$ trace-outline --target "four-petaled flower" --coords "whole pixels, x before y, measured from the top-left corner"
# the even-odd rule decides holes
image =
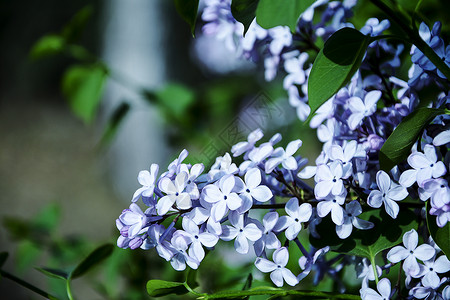
[[[390,279],[384,278],[378,282],[377,287],[378,292],[368,287],[364,288],[360,290],[362,300],[386,300],[390,299],[391,293],[391,284],[389,280]]]
[[[304,203],[299,206],[298,199],[296,198],[291,198],[286,204],[285,209],[288,215],[286,216],[281,216],[278,221],[273,230],[279,232],[286,229],[285,233],[287,240],[293,240],[296,238],[302,227],[302,222],[308,222],[312,214],[312,206],[308,203]]]
[[[248,240],[254,242],[261,238],[262,234],[261,230],[253,223],[245,224],[244,219],[244,215],[240,215],[236,212],[231,212],[228,217],[230,222],[232,226],[227,225],[223,226],[222,231],[221,239],[227,241],[235,239],[235,248],[237,252],[243,254],[248,253],[249,247]]]
[[[264,258],[257,258],[255,262],[255,266],[262,272],[266,273],[271,272],[270,277],[274,284],[279,287],[282,287],[284,281],[291,286],[295,286],[298,282],[297,278],[290,270],[285,267],[287,265],[289,258],[289,253],[286,247],[282,247],[274,251],[273,256],[273,262],[268,260]]]
[[[159,168],[160,167],[156,164],[152,164],[150,168],[150,172],[146,170],[140,171],[138,175],[138,182],[143,186],[137,190],[136,191],[133,196],[132,201],[132,202],[136,202],[141,196],[146,197],[152,197],[154,192],[154,190],[156,183],[157,176]]]
[[[179,209],[188,209],[192,207],[192,202],[189,194],[185,190],[188,179],[188,174],[185,172],[181,172],[177,174],[174,181],[170,180],[168,177],[164,177],[159,181],[158,186],[161,191],[167,195],[160,199],[156,205],[158,215],[165,215],[170,209],[175,202]]]

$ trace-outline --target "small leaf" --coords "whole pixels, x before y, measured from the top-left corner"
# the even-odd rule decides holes
[[[244,34],[246,33],[250,25],[255,18],[256,14],[256,11],[258,4],[260,0],[233,0],[231,4],[231,10],[233,17],[244,25]]]
[[[1,252],[0,255],[0,269],[6,261],[9,255],[8,252]]]
[[[367,219],[374,224],[374,228],[367,230],[358,230],[354,228],[351,236],[344,240],[340,239],[334,231],[330,232],[329,228],[334,226],[330,218],[324,218],[322,223],[317,228],[319,235],[322,237],[318,240],[311,236],[310,239],[311,244],[318,248],[330,246],[332,251],[342,253],[364,257],[371,259],[375,257],[380,252],[401,243],[402,239],[404,233],[412,229],[417,229],[418,224],[415,215],[411,210],[401,209],[396,219],[393,219],[382,210],[378,209],[363,213],[359,216],[363,219]]]
[[[79,10],[72,18],[64,27],[61,35],[69,42],[75,41],[79,39],[94,11],[92,5],[87,5]]]
[[[147,283],[147,290],[148,294],[152,297],[158,297],[165,296],[171,294],[175,294],[180,295],[188,293],[188,291],[184,285],[184,283],[177,282],[173,282],[161,280],[149,280]]]
[[[388,173],[393,167],[406,160],[411,151],[413,144],[417,141],[425,127],[438,115],[445,113],[445,111],[441,109],[425,108],[419,108],[404,118],[402,121],[388,138],[381,149],[379,154],[380,168]]]
[[[35,269],[39,271],[45,275],[49,277],[65,280],[67,280],[69,275],[68,273],[62,270],[55,269],[49,268],[43,268],[35,267]]]
[[[57,226],[59,222],[60,216],[60,207],[56,204],[49,204],[43,208],[39,213],[38,215],[33,218],[33,226],[46,231],[48,232],[52,232]]]
[[[310,6],[316,1],[314,0],[260,0],[256,10],[256,20],[259,25],[265,29],[269,29],[278,26],[288,26],[292,32],[295,32],[298,20],[301,14]]]
[[[79,277],[83,275],[95,266],[111,255],[115,247],[111,244],[106,244],[99,247],[89,254],[74,270],[70,273],[69,278],[74,279]]]
[[[358,70],[370,41],[370,37],[364,35],[355,29],[346,27],[339,30],[332,35],[326,42],[323,49],[319,53],[313,64],[308,81],[308,99],[311,112],[307,122],[311,119],[315,111],[325,102],[329,99],[350,80],[354,73]]]
[[[182,118],[186,112],[188,108],[195,100],[195,94],[192,90],[185,86],[181,84],[174,83],[170,83],[165,86],[160,90],[156,92],[156,100],[158,104],[165,110],[167,115],[178,119]]]
[[[117,131],[128,112],[130,108],[130,105],[126,102],[122,102],[114,111],[112,115],[109,119],[105,129],[100,143],[103,145],[107,144],[115,135]]]
[[[33,59],[38,59],[49,56],[62,53],[65,49],[66,43],[65,39],[61,35],[49,34],[51,35],[46,35],[39,39],[33,46],[30,51],[30,57]]]
[[[175,6],[178,13],[190,26],[191,32],[194,37],[195,33],[195,27],[197,16],[199,0],[174,0],[175,2]]]
[[[450,221],[442,228],[437,226],[436,220],[436,216],[429,214],[430,205],[428,200],[426,204],[427,217],[426,215],[427,226],[430,234],[435,242],[448,258],[450,259]]]
[[[93,120],[99,104],[103,89],[103,87],[107,74],[104,68],[98,65],[92,65],[86,66],[76,65],[68,69],[64,75],[62,83],[62,89],[63,93],[68,100],[70,106],[73,112],[85,122],[89,123]]]

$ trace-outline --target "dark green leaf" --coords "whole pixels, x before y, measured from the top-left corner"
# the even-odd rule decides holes
[[[380,167],[387,172],[391,170],[395,166],[404,161],[410,153],[413,145],[418,139],[421,133],[428,124],[438,115],[445,113],[445,111],[441,109],[425,108],[419,108],[404,118],[394,131],[386,141],[380,151],[379,155]]]
[[[242,289],[242,290],[246,290],[251,289],[253,280],[253,277],[251,273],[250,272]]]
[[[111,255],[115,247],[111,244],[106,244],[99,247],[89,254],[74,270],[70,273],[69,278],[74,279],[83,275],[95,266]]]
[[[437,226],[436,220],[436,216],[429,214],[430,205],[428,200],[426,204],[427,216],[426,218],[427,222],[427,226],[430,234],[435,242],[448,258],[450,259],[450,225],[449,221],[443,228]]]
[[[258,4],[260,0],[233,0],[231,4],[231,9],[233,17],[244,25],[244,34],[246,33],[250,25],[255,18],[256,14],[256,11]]]
[[[43,208],[36,217],[33,218],[33,226],[37,227],[40,229],[45,230],[49,232],[53,231],[57,226],[59,222],[60,216],[60,207],[56,204],[49,204]]]
[[[39,59],[44,57],[62,53],[65,48],[66,44],[64,38],[59,35],[45,35],[36,42],[31,49],[30,54],[31,59]]]
[[[149,280],[147,283],[147,290],[148,294],[152,297],[158,297],[165,296],[171,294],[175,294],[180,295],[188,293],[188,291],[184,285],[184,283],[177,282],[173,282],[161,280]]]
[[[130,108],[130,105],[126,102],[122,102],[114,111],[112,115],[109,119],[105,129],[101,140],[101,144],[104,145],[110,141],[115,135],[117,131],[128,112]]]
[[[107,77],[107,73],[103,67],[96,65],[85,66],[77,65],[71,67],[65,72],[62,83],[62,89],[63,93],[68,100],[71,108],[74,113],[84,121],[88,123],[92,121],[94,117],[98,107],[102,93],[105,80]]]
[[[16,251],[15,256],[15,260],[16,260],[15,264],[19,271],[23,272],[32,266],[35,265],[42,252],[42,251],[38,246],[43,246],[37,243],[38,239],[34,236],[29,238],[35,239],[35,241],[33,242],[29,240],[25,240],[20,243]]]
[[[61,34],[68,42],[72,42],[78,40],[85,28],[88,21],[91,17],[94,11],[92,5],[87,5],[77,12],[72,18],[64,27]]]
[[[186,112],[187,108],[195,101],[195,94],[192,90],[185,86],[180,84],[174,83],[167,84],[163,89],[156,92],[157,103],[164,109],[169,116],[174,117],[178,119],[182,117]]]
[[[332,35],[326,42],[323,49],[319,53],[313,64],[308,81],[308,99],[311,112],[307,122],[311,119],[315,111],[325,102],[329,99],[347,83],[358,69],[361,63],[370,40],[370,37],[364,35],[355,29],[346,27],[339,30]]]
[[[0,269],[6,261],[9,255],[8,252],[1,252],[0,255]]]
[[[39,271],[49,277],[65,280],[67,280],[69,275],[68,273],[62,270],[55,269],[49,268],[42,268],[36,267],[35,269]]]
[[[354,230],[350,237],[344,240],[340,239],[333,230],[331,233],[329,229],[333,226],[330,218],[325,218],[321,224],[320,223],[317,229],[321,239],[316,239],[311,236],[310,239],[311,244],[318,248],[330,246],[332,251],[342,253],[364,257],[371,259],[375,257],[381,251],[392,247],[400,243],[404,233],[412,229],[417,229],[418,224],[415,215],[411,210],[401,209],[396,219],[393,219],[382,210],[378,209],[361,214],[361,219],[367,219],[374,224],[374,228],[367,230]]]
[[[199,0],[174,0],[175,2],[175,6],[178,13],[189,25],[191,30],[192,35],[194,36],[195,32],[195,27],[197,16]]]
[[[288,26],[292,32],[295,32],[298,20],[300,16],[309,6],[315,2],[315,0],[260,0],[256,10],[256,20],[258,24],[262,27],[266,29],[272,28],[278,26]]]

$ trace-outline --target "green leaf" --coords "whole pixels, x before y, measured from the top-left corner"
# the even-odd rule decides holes
[[[62,82],[62,89],[63,93],[68,100],[70,106],[75,115],[81,118],[84,122],[89,123],[92,121],[98,108],[102,93],[105,80],[107,76],[106,70],[102,66],[96,65],[80,66],[82,65],[74,65],[65,72]]]
[[[104,145],[111,141],[111,140],[115,135],[117,131],[128,112],[130,108],[130,105],[126,102],[122,102],[114,111],[112,115],[109,119],[103,134],[101,141],[101,145]]]
[[[359,216],[363,219],[367,219],[374,224],[374,228],[367,230],[354,230],[350,237],[344,240],[340,239],[333,230],[331,233],[329,229],[333,226],[330,218],[325,218],[321,224],[317,227],[318,232],[321,237],[320,240],[310,236],[310,243],[316,247],[321,248],[329,245],[332,251],[336,252],[364,257],[372,259],[380,252],[386,249],[393,247],[401,242],[404,233],[412,229],[417,229],[418,224],[415,215],[411,210],[401,209],[396,219],[392,219],[384,210],[378,209],[363,213]]]
[[[199,286],[199,285],[196,279],[197,275],[197,271],[198,270],[189,268],[187,272],[186,280],[186,284],[192,289],[193,289]]]
[[[87,5],[79,10],[72,18],[64,27],[61,34],[68,42],[72,42],[79,39],[94,11],[92,5]]]
[[[149,280],[147,283],[147,290],[148,294],[152,297],[158,297],[165,296],[171,294],[175,294],[180,295],[188,293],[188,291],[184,285],[184,283],[177,282],[173,282],[161,280]]]
[[[39,39],[32,47],[30,51],[30,59],[37,59],[62,53],[65,49],[66,43],[65,39],[59,35],[51,34],[50,35],[46,35]]]
[[[251,274],[250,272],[242,289],[242,290],[246,290],[251,289],[253,280],[252,272]]]
[[[370,37],[364,35],[355,29],[346,27],[339,30],[332,35],[326,42],[323,49],[319,53],[313,64],[308,81],[308,99],[311,112],[307,122],[311,119],[315,111],[325,102],[329,99],[350,80],[354,73],[358,70],[370,41]]]
[[[423,108],[419,108],[404,118],[402,121],[388,138],[381,149],[379,155],[380,166],[382,170],[388,172],[395,166],[404,161],[410,153],[413,145],[418,139],[421,133],[428,124],[438,115],[445,113],[444,109]]]
[[[197,16],[199,0],[174,0],[175,2],[175,6],[178,13],[189,25],[193,36],[195,35],[195,27]]]
[[[188,108],[195,100],[195,93],[190,89],[184,85],[175,83],[170,83],[160,90],[156,92],[156,100],[158,104],[165,110],[167,115],[174,117],[177,119],[181,119],[186,112]]]
[[[40,211],[38,215],[33,218],[33,226],[46,231],[51,232],[56,229],[60,219],[60,213],[61,211],[59,205],[55,204],[48,204]]]
[[[295,32],[298,20],[300,16],[309,6],[315,2],[315,0],[260,0],[256,10],[256,20],[259,25],[265,29],[269,29],[278,26],[288,26],[292,32]]]
[[[83,275],[95,266],[111,255],[115,247],[111,244],[106,244],[99,247],[89,254],[74,270],[70,273],[69,278],[74,279],[79,277]]]
[[[256,11],[258,4],[260,0],[233,0],[231,4],[231,10],[233,17],[244,25],[244,34],[246,33],[250,25],[255,18],[256,14]]]
[[[1,252],[0,255],[0,269],[6,261],[9,255],[8,252]]]
[[[54,278],[65,280],[67,280],[69,275],[68,273],[62,270],[55,269],[49,268],[45,268],[35,267],[35,269],[39,271],[45,275],[49,277]]]
[[[426,218],[428,230],[430,234],[435,242],[448,258],[450,259],[450,225],[449,221],[443,228],[437,226],[436,220],[436,216],[430,215],[429,211],[430,207],[429,201],[427,201],[426,206],[427,214]]]

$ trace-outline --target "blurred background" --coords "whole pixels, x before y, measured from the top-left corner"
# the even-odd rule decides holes
[[[177,14],[172,0],[142,0],[22,1],[0,0],[0,221],[0,250],[10,253],[3,269],[63,299],[67,297],[62,280],[47,278],[33,268],[37,266],[70,270],[96,247],[106,242],[115,243],[118,236],[114,221],[129,204],[133,193],[138,188],[137,175],[140,170],[148,169],[151,163],[158,163],[162,172],[184,147],[190,151],[188,162],[202,162],[207,166],[258,127],[264,128],[267,141],[275,131],[283,134],[283,145],[298,136],[302,126],[288,106],[287,97],[278,80],[267,85],[253,63],[236,58],[234,54],[225,52],[221,43],[201,37],[194,41],[187,25]],[[175,279],[185,276],[176,272],[154,253],[116,249],[109,260],[88,277],[73,281],[74,295],[79,299],[145,299],[145,282],[153,278]],[[215,282],[203,282],[205,289],[231,286],[242,279],[242,268],[249,268],[249,264],[233,268],[225,265],[217,256],[204,262],[224,268],[204,268],[204,277],[215,276],[214,272],[229,270]],[[0,282],[0,299],[38,299],[42,297],[4,278]],[[304,155],[312,157],[319,149],[312,135],[302,148]],[[81,106],[77,106],[77,99],[89,99]]]

